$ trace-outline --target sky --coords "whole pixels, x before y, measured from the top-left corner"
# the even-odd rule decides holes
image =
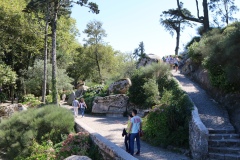
[[[145,51],[148,54],[152,53],[162,57],[162,56],[167,55],[174,54],[176,43],[176,36],[171,36],[160,24],[160,14],[168,9],[177,8],[176,0],[89,0],[89,1],[97,3],[99,7],[100,13],[98,14],[88,13],[89,9],[75,5],[72,10],[72,17],[76,19],[77,27],[81,35],[78,40],[81,44],[85,44],[83,40],[86,35],[82,32],[86,27],[87,23],[93,20],[101,21],[103,24],[102,28],[106,30],[107,36],[104,41],[110,45],[116,50],[123,52],[132,53],[138,46],[141,41],[144,41]],[[180,42],[180,52],[183,51],[184,47],[193,37],[197,35],[196,30],[197,26],[193,28],[187,28],[181,33]],[[189,9],[194,16],[196,16],[196,5],[194,0],[183,0],[185,8]],[[240,1],[236,0],[236,4],[240,9]],[[238,12],[235,17],[240,17],[240,13]],[[202,15],[201,11],[202,9],[200,7],[200,15]],[[201,0],[198,2],[201,3]],[[198,5],[201,7],[201,4]]]

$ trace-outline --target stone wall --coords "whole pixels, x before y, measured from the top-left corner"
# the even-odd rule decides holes
[[[194,160],[203,160],[207,159],[208,151],[208,137],[209,133],[208,130],[202,122],[199,116],[198,111],[198,110],[194,104],[194,110],[193,108],[191,119],[189,125],[189,141],[191,153]]]
[[[89,133],[92,140],[99,148],[101,153],[103,156],[104,160],[136,160],[138,159],[134,157],[127,153],[126,151],[119,147],[115,144],[111,142],[99,134],[82,122],[75,122],[76,128],[76,132],[85,131]]]
[[[193,80],[199,84],[200,84],[201,87],[206,90],[209,95],[218,103],[226,108],[228,112],[230,120],[232,124],[235,128],[238,134],[239,132],[240,134],[240,94],[238,93],[231,93],[227,94],[221,91],[220,89],[216,88],[215,88],[211,85],[208,72],[204,68],[200,67],[198,69],[193,72],[189,75]]]

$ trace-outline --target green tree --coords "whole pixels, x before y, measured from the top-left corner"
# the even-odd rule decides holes
[[[25,77],[27,77],[25,80],[25,85],[28,86],[27,91],[28,94],[33,94],[37,96],[39,96],[41,95],[42,87],[43,71],[44,73],[43,67],[44,69],[44,61],[42,60],[36,60],[33,67],[29,67],[28,70],[21,71],[25,73]],[[66,71],[65,69],[58,69],[57,72],[57,80],[58,78],[57,85],[58,89],[57,87],[58,92],[64,90],[71,90],[72,88],[71,82],[74,80],[67,76]],[[51,86],[52,84],[50,83],[51,81],[52,76],[49,75],[45,78],[47,78],[47,82],[46,86],[48,86],[48,88],[52,88]],[[47,72],[51,73],[51,64],[49,63],[47,63]]]
[[[199,7],[198,0],[196,0],[197,16],[197,18],[192,16],[187,16],[182,13],[181,10],[182,3],[178,0],[177,1],[178,8],[180,15],[181,17],[182,15],[182,18],[187,20],[190,21],[199,23],[203,24],[204,28],[205,33],[206,32],[210,29],[209,20],[208,5],[208,0],[204,0],[202,1],[203,11],[203,16],[200,16],[199,11]]]
[[[57,94],[58,96],[57,89],[57,74],[56,76],[57,71],[56,52],[57,44],[56,46],[57,34],[57,21],[59,16],[61,15],[65,15],[70,14],[70,8],[71,8],[73,3],[79,4],[79,5],[88,7],[94,13],[98,14],[99,12],[98,7],[96,3],[89,2],[89,4],[87,0],[70,1],[68,0],[41,0],[37,1],[33,0],[29,2],[29,4],[31,7],[32,8],[38,9],[39,7],[41,8],[44,4],[46,5],[50,4],[50,10],[49,10],[51,14],[50,19],[51,23],[52,47],[52,60],[51,58],[52,64],[52,92],[53,102],[57,104],[58,102]],[[46,9],[45,12],[47,12]]]
[[[4,64],[0,64],[0,88],[3,85],[12,85],[16,83],[17,76],[16,72],[15,72],[11,69],[12,68]]]
[[[139,59],[146,57],[146,55],[143,41],[139,43],[139,47],[134,50],[133,54],[135,58],[141,58]]]
[[[192,24],[190,23],[186,20],[181,17],[183,16],[180,16],[180,12],[179,12],[178,8],[176,9],[170,9],[167,11],[163,11],[161,15],[160,16],[160,23],[165,29],[167,31],[173,36],[175,31],[176,33],[176,40],[175,55],[178,55],[179,46],[180,38],[180,33],[185,27],[186,26],[192,27]],[[190,17],[192,16],[190,12],[186,8],[182,8],[182,5],[181,7],[181,13],[185,15],[186,16]]]
[[[90,49],[92,49],[94,53],[94,57],[91,57],[94,59],[97,66],[97,69],[101,84],[102,83],[104,83],[104,81],[100,64],[100,58],[101,56],[99,52],[100,46],[104,44],[103,38],[107,36],[106,32],[102,27],[102,22],[94,20],[88,23],[86,28],[83,32],[83,33],[87,34],[88,39],[84,39],[85,42],[86,40],[86,45],[90,45]]]
[[[210,0],[209,8],[211,12],[214,12],[217,17],[219,16],[221,17],[221,21],[227,25],[229,24],[229,21],[237,20],[233,17],[233,14],[237,12],[238,11],[239,11],[238,7],[233,3],[236,1],[232,0]],[[217,20],[214,22],[218,24],[218,21]]]

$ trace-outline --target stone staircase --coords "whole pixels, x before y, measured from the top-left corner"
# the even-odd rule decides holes
[[[228,127],[230,128],[222,129],[208,129],[209,131],[209,138],[208,142],[209,158],[211,160],[240,160],[240,135],[235,133],[235,129],[232,127]]]

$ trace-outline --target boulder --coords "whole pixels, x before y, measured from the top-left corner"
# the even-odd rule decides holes
[[[27,110],[27,107],[26,107],[19,103],[18,105],[18,109],[19,113],[20,111],[24,111]]]
[[[86,156],[81,156],[73,155],[64,159],[65,160],[92,160],[92,159]]]
[[[10,104],[12,105],[4,106],[0,106],[0,117],[9,117],[16,111],[18,111],[18,104]]]
[[[126,94],[128,90],[131,85],[131,80],[128,78],[124,78],[126,79],[121,79],[111,84],[108,89],[109,94],[113,93],[116,94]]]
[[[123,94],[118,94],[116,95],[112,95],[104,97],[96,97],[93,102],[92,111],[92,113],[102,113],[111,114],[115,116],[116,115],[121,115],[121,117],[126,110],[128,102],[129,97]]]
[[[144,66],[145,66],[149,65],[153,63],[157,63],[161,61],[161,57],[158,56],[154,54],[149,54],[139,60],[138,65],[137,63],[137,68]]]
[[[76,96],[75,97],[75,92],[73,91],[68,97],[67,105],[68,103],[68,105],[72,105],[72,101],[74,100]]]

